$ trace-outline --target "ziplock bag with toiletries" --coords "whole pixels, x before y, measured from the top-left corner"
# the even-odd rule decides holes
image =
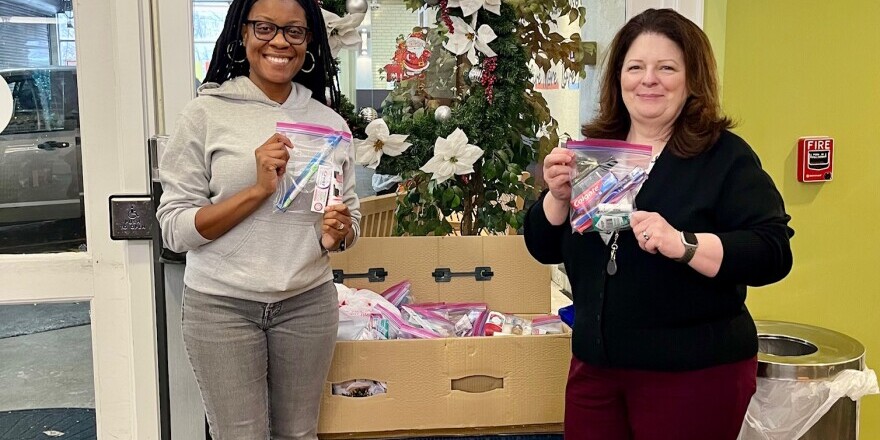
[[[566,147],[574,152],[576,165],[571,178],[572,190],[569,218],[573,232],[584,233],[592,231],[611,232],[629,227],[629,217],[635,208],[634,204],[635,196],[648,175],[647,171],[651,160],[652,146],[633,144],[624,141],[601,139],[589,139],[580,141],[568,141]]]
[[[464,337],[475,336],[474,330],[478,320],[488,309],[487,303],[446,303],[445,308],[446,314],[450,322],[454,323],[455,331],[455,336]]]
[[[390,287],[381,293],[382,296],[397,308],[405,304],[412,303],[411,287],[411,283],[409,280],[405,280]]]
[[[401,317],[399,313],[381,304],[376,304],[376,310],[381,318],[387,320],[388,327],[388,334],[386,339],[434,339],[442,337],[433,331],[412,325]]]
[[[427,307],[415,304],[401,306],[401,316],[410,324],[416,327],[424,329],[443,337],[455,337],[455,325],[445,317],[429,306]]]
[[[293,145],[289,152],[289,157],[285,173],[279,180],[274,201],[276,212],[301,211],[323,212],[326,206],[342,203],[342,166],[347,157],[352,138],[350,134],[327,127],[313,124],[278,122],[275,131],[288,137]]]

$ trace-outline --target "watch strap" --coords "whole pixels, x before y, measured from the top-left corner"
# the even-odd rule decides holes
[[[690,262],[694,256],[698,246],[698,241],[696,235],[690,232],[680,231],[680,237],[681,241],[685,248],[685,253],[680,257],[673,260],[680,263],[686,264]]]

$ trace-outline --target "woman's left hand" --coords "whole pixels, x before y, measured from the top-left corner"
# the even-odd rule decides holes
[[[328,206],[325,210],[323,217],[321,242],[325,249],[334,250],[338,248],[340,243],[348,234],[351,230],[352,221],[349,209],[346,204],[337,204],[339,205]]]
[[[647,252],[654,254],[659,253],[668,258],[679,258],[683,256],[685,252],[685,248],[681,240],[680,232],[674,228],[659,214],[655,212],[637,211],[630,216],[630,225],[637,241],[640,247]]]

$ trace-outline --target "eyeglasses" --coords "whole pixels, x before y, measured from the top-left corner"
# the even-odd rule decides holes
[[[255,37],[260,40],[269,42],[273,40],[279,31],[283,31],[282,34],[287,42],[292,45],[298,45],[303,43],[308,36],[310,32],[307,27],[297,26],[279,26],[271,22],[248,20],[244,23],[252,26]]]

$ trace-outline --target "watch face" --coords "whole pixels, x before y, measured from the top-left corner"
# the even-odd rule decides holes
[[[683,232],[683,241],[685,245],[690,246],[697,246],[698,242],[696,235],[690,232]]]

